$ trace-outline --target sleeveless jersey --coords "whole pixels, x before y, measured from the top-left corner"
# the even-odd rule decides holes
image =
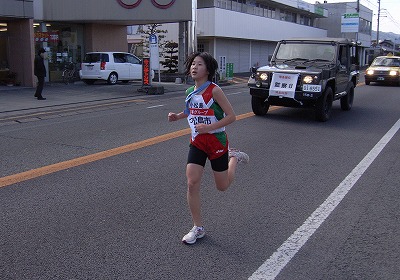
[[[210,124],[217,122],[225,116],[225,114],[219,104],[214,101],[212,92],[213,88],[217,86],[215,83],[211,83],[204,91],[202,94],[197,94],[192,97],[189,103],[189,114],[187,118],[189,125],[191,129],[191,142],[196,142],[195,140],[198,135],[195,125],[199,123]],[[221,143],[221,144],[226,145],[226,140],[225,127],[217,129],[209,132],[209,134],[215,135]],[[186,94],[190,93],[194,90],[194,86],[187,89]]]

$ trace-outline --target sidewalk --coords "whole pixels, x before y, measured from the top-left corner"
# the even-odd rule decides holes
[[[48,98],[45,100],[37,100],[34,96],[35,88],[12,86],[14,87],[0,86],[0,114],[15,113],[19,111],[24,111],[38,109],[43,109],[47,107],[72,105],[87,102],[98,102],[115,99],[126,98],[130,98],[136,96],[145,96],[147,93],[138,91],[141,87],[141,82],[123,83],[119,83],[116,85],[108,85],[105,83],[99,82],[92,85],[87,85],[80,81],[67,85],[60,83],[46,83],[43,92],[43,97]],[[183,91],[189,86],[185,84],[163,83],[153,83],[154,86],[164,86],[164,94],[175,92]]]
[[[140,82],[119,83],[115,85],[107,85],[106,82],[99,81],[92,85],[87,85],[81,81],[66,85],[62,83],[46,83],[43,92],[43,97],[48,98],[45,100],[38,100],[34,98],[35,88],[14,86],[0,86],[0,115],[15,114],[19,111],[38,110],[54,106],[63,106],[74,105],[86,102],[98,102],[115,99],[128,98],[144,96],[148,96],[145,92],[139,91],[142,87]],[[164,95],[172,93],[184,92],[190,85],[188,84],[181,84],[162,82],[153,82],[152,86],[160,86],[164,87]],[[247,78],[243,76],[239,76],[228,82],[219,84],[222,87],[236,84],[247,83]]]

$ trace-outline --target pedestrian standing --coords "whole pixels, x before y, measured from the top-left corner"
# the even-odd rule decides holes
[[[34,65],[34,75],[37,77],[38,81],[35,94],[34,97],[35,97],[39,100],[45,100],[44,96],[43,98],[42,93],[44,85],[44,81],[46,76],[46,70],[44,62],[45,54],[46,52],[44,48],[40,48],[38,52],[37,56],[35,56]]]
[[[183,237],[182,241],[187,244],[194,244],[198,238],[202,238],[205,234],[201,214],[201,208],[200,189],[201,181],[207,157],[210,161],[216,187],[219,191],[223,191],[227,190],[234,180],[236,168],[239,162],[246,163],[249,161],[248,155],[236,149],[229,148],[227,135],[224,128],[236,120],[236,116],[230,103],[222,90],[219,86],[212,82],[218,68],[218,63],[209,53],[203,52],[197,52],[188,57],[185,63],[185,69],[186,75],[190,75],[194,81],[195,85],[186,90],[186,107],[184,111],[179,113],[170,112],[168,115],[168,121],[176,121],[185,118],[187,118],[191,131],[191,136],[186,169],[187,185],[187,201],[194,225],[192,229]]]

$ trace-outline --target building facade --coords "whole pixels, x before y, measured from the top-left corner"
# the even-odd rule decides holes
[[[15,72],[22,86],[34,86],[33,65],[34,56],[39,48],[44,47],[48,53],[47,65],[48,72],[47,81],[60,81],[65,64],[72,62],[78,66],[87,51],[130,51],[127,40],[127,26],[157,23],[165,24],[162,28],[168,30],[165,40],[179,43],[180,71],[186,54],[190,50],[208,51],[219,61],[221,75],[226,75],[225,65],[229,62],[235,73],[248,72],[250,67],[266,64],[273,52],[277,42],[281,39],[299,37],[345,37],[354,35],[337,33],[334,29],[341,25],[333,16],[348,12],[351,6],[346,4],[342,11],[339,4],[311,4],[301,1],[281,0],[146,0],[7,0],[0,0],[0,72]],[[366,27],[355,34],[365,47],[370,45],[370,23],[373,16],[361,6],[360,15]]]
[[[0,84],[8,84],[12,82],[27,85],[33,85],[33,61],[34,45],[32,40],[33,38],[33,21],[34,15],[33,0],[18,1],[12,0],[1,0],[0,5]],[[16,75],[13,82],[9,80],[11,73]]]
[[[317,24],[320,28],[326,29],[328,37],[337,37],[346,38],[351,40],[360,42],[360,55],[359,59],[361,67],[362,66],[369,63],[369,49],[371,46],[372,21],[373,11],[366,7],[356,2],[346,2],[342,3],[321,3],[316,5],[327,10],[329,15],[325,18],[318,19]],[[356,30],[348,29],[345,28],[344,15],[354,15],[359,26],[355,25]]]
[[[192,20],[192,6],[190,1],[183,0],[70,0],[0,0],[0,60],[3,73],[15,73],[21,85],[28,86],[35,86],[35,80],[33,74],[33,61],[38,49],[42,47],[47,50],[48,57],[46,61],[48,72],[47,81],[59,81],[63,70],[66,63],[71,62],[78,66],[82,60],[83,55],[90,51],[128,51],[126,26],[141,24],[175,22],[187,22]]]
[[[210,52],[219,62],[221,75],[225,75],[226,71],[224,67],[226,63],[233,64],[233,73],[249,72],[251,66],[266,65],[275,48],[277,41],[287,38],[298,37],[327,37],[327,31],[316,26],[317,19],[327,17],[327,11],[314,5],[301,1],[277,0],[197,0],[197,11],[195,21],[195,29],[197,50]],[[165,24],[160,28],[168,30],[165,40],[178,42],[180,28],[178,24]]]

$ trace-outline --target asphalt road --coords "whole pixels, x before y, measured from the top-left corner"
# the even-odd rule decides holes
[[[192,226],[186,203],[185,166],[189,138],[186,121],[167,123],[167,112],[183,110],[183,99],[178,93],[160,96],[124,98],[124,104],[108,105],[105,101],[101,108],[85,108],[85,104],[62,114],[49,107],[45,116],[0,126],[1,151],[0,188],[1,227],[0,232],[0,279],[309,279],[398,279],[400,274],[399,199],[400,174],[399,89],[391,86],[360,86],[356,88],[353,110],[341,112],[339,102],[334,103],[332,118],[326,123],[316,122],[310,110],[273,107],[266,117],[256,117],[251,113],[250,98],[246,86],[231,86],[224,89],[234,107],[239,120],[228,127],[230,145],[248,152],[251,163],[239,167],[235,183],[227,192],[218,192],[214,187],[209,165],[207,165],[202,187],[203,213],[207,235],[192,246],[181,244],[181,238]]]

